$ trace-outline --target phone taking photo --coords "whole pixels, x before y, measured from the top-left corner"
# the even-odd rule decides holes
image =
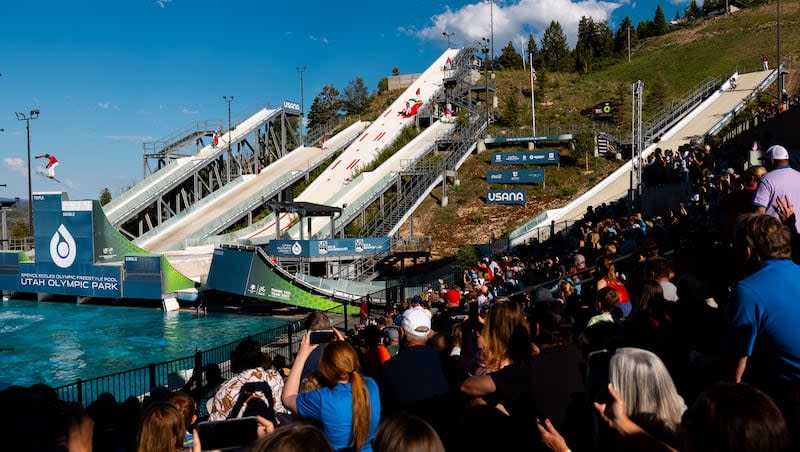
[[[333,330],[321,330],[317,331],[310,331],[310,344],[321,344],[330,342],[335,339],[335,334]]]
[[[197,426],[197,430],[203,450],[218,450],[237,449],[248,445],[258,438],[258,423],[256,417],[243,417],[219,421],[212,421],[200,422]]]
[[[599,403],[608,403],[610,400],[610,394],[608,390],[608,385],[610,382],[610,366],[611,352],[605,349],[596,351],[590,353],[587,358],[587,390],[591,401]]]

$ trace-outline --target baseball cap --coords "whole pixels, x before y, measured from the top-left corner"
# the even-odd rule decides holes
[[[775,160],[789,160],[789,154],[787,150],[783,146],[779,145],[774,145],[769,147],[766,152],[762,155],[761,160],[766,160],[770,159]]]
[[[415,308],[410,308],[403,313],[403,318],[401,324],[406,334],[413,339],[426,340],[431,330],[431,318],[424,309],[417,307]]]
[[[397,328],[389,327],[383,330],[385,335],[387,339],[394,341],[399,340],[399,332]]]

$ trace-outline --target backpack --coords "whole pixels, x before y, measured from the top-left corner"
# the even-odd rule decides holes
[[[241,411],[241,417],[254,416],[261,416],[272,422],[276,422],[276,415],[273,406],[269,405],[261,398],[255,395],[256,392],[262,392],[267,400],[272,400],[272,392],[271,388],[267,382],[251,382],[243,384],[240,390],[238,397],[229,414],[228,419],[238,418]],[[241,410],[244,405],[244,411]]]

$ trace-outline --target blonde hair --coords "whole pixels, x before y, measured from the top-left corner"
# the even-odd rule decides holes
[[[331,384],[335,384],[340,381],[345,381],[351,383],[352,399],[352,445],[354,449],[359,450],[367,443],[371,422],[371,407],[370,396],[360,369],[359,359],[356,351],[349,343],[342,341],[333,341],[324,348],[320,362],[320,374]]]
[[[176,451],[183,447],[183,438],[186,431],[185,421],[179,409],[169,402],[154,402],[147,410],[142,421],[137,440],[137,452],[161,452]]]
[[[399,413],[383,419],[378,427],[373,446],[374,452],[393,452],[397,451],[410,452],[445,452],[444,446],[437,432],[424,420],[416,415],[405,413]]]
[[[672,378],[660,358],[652,352],[637,348],[624,347],[618,349],[610,361],[610,380],[624,400],[628,416],[652,416],[672,431],[676,432],[683,414],[687,407],[682,397],[678,394]]]

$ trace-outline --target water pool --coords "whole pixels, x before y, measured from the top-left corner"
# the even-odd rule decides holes
[[[154,363],[192,355],[196,349],[205,350],[262,331],[286,324],[288,320],[275,317],[213,312],[199,317],[191,312],[164,312],[158,309],[73,304],[69,303],[12,300],[0,304],[0,361],[0,390],[12,385],[28,386],[37,383],[44,383],[55,387],[82,379],[101,376]]]

